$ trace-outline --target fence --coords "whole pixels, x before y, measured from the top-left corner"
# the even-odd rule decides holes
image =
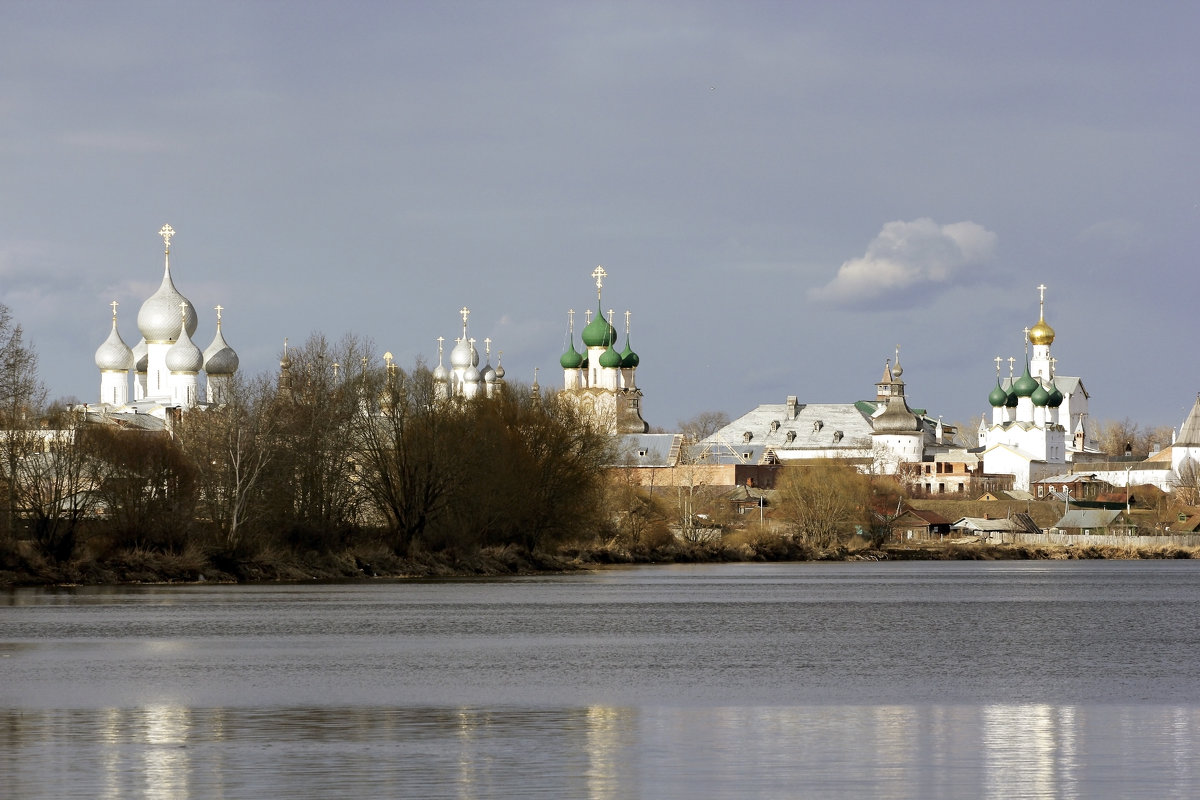
[[[1059,533],[1034,534],[1030,533],[1010,533],[994,532],[989,535],[988,541],[1012,544],[1103,545],[1122,547],[1152,548],[1157,547],[1200,547],[1200,534],[1136,535],[1086,535]]]

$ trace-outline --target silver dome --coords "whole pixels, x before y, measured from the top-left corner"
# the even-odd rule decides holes
[[[478,354],[472,344],[465,338],[460,338],[457,342],[450,355],[450,363],[452,368],[459,369],[477,365],[478,361]]]
[[[197,315],[190,301],[177,290],[172,281],[168,260],[165,266],[163,280],[158,290],[142,304],[138,314],[138,328],[147,342],[166,343],[174,341],[180,334],[181,309],[180,303],[186,304],[184,315],[186,332],[190,336],[195,333],[197,325]]]
[[[95,353],[95,364],[101,371],[127,371],[133,368],[135,363],[133,351],[125,344],[118,331],[115,318],[112,328],[108,337]]]
[[[237,369],[239,365],[239,358],[236,353],[224,340],[220,325],[218,324],[217,331],[213,341],[203,354],[203,368],[208,375],[232,375]]]
[[[203,355],[199,349],[191,340],[185,330],[179,337],[178,341],[167,350],[165,361],[167,369],[174,373],[197,373],[204,367],[204,360]]]

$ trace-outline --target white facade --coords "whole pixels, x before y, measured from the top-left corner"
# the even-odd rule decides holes
[[[113,305],[113,331],[97,352],[96,363],[101,373],[100,404],[109,414],[138,413],[165,417],[167,407],[193,408],[201,403],[201,383],[204,379],[205,357],[190,339],[197,327],[196,313],[190,302],[174,286],[170,264],[170,241],[175,231],[166,224],[159,232],[164,241],[164,268],[162,282],[157,291],[143,302],[138,314],[138,328],[142,338],[134,348],[125,347],[117,329],[116,301]],[[218,339],[223,350],[219,358],[221,366],[216,388],[227,387],[237,367],[237,356],[220,335],[220,309],[218,305]],[[208,402],[214,402],[213,390],[210,386]],[[132,378],[133,400],[130,402],[130,382]]]

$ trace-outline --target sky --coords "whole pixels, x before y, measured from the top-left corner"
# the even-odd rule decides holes
[[[437,361],[437,338],[460,335],[459,307],[471,308],[470,335],[493,340],[510,380],[560,386],[568,309],[576,309],[576,348],[584,310],[597,308],[592,270],[605,266],[602,309],[614,308],[622,345],[628,309],[646,421],[666,429],[707,410],[738,416],[762,403],[870,400],[886,360],[899,347],[910,406],[976,426],[996,377],[995,356],[1023,358],[1025,329],[1038,321],[1040,284],[1060,374],[1082,377],[1094,419],[1179,427],[1200,389],[1196,352],[1200,235],[1200,47],[1200,5],[1174,2],[585,2],[70,2],[10,0],[0,8],[0,294],[36,349],[51,398],[100,399],[94,352],[109,333],[114,298],[124,341],[137,343],[136,311],[162,280],[162,224],[172,225],[172,277],[201,317],[194,340],[203,350],[214,337],[216,304],[223,305],[223,333],[249,375],[277,370],[284,339],[362,337],[406,365]]]

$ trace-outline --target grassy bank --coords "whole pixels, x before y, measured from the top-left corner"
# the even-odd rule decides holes
[[[471,552],[450,551],[418,553],[402,559],[383,547],[357,547],[334,553],[269,551],[243,557],[189,547],[179,554],[136,549],[114,552],[104,559],[76,559],[59,563],[45,558],[21,544],[0,552],[0,586],[139,584],[144,583],[221,583],[327,581],[380,578],[422,578],[519,575],[580,570],[608,565],[816,561],[987,560],[1156,559],[1200,559],[1200,549],[1175,547],[1051,546],[933,543],[921,545],[891,545],[875,549],[856,542],[822,550],[781,538],[757,538],[735,535],[719,541],[690,543],[673,541],[655,546],[632,547],[611,542],[568,545],[550,553],[509,546],[479,549]]]

